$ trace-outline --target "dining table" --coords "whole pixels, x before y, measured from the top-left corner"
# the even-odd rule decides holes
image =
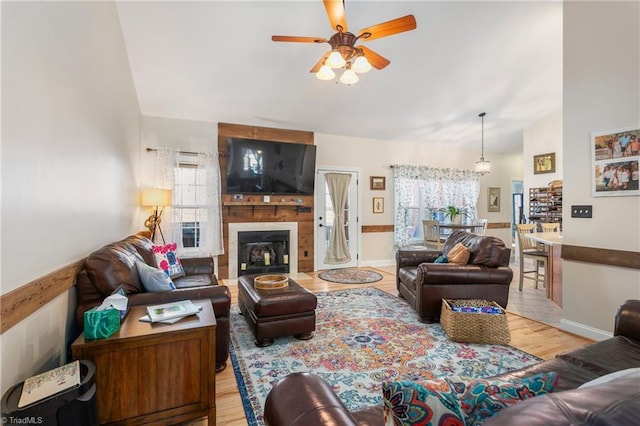
[[[549,280],[549,293],[551,300],[562,308],[562,264],[561,253],[563,237],[561,232],[535,232],[525,235],[529,238],[537,243],[542,244],[544,248],[548,253],[548,264],[550,269]]]

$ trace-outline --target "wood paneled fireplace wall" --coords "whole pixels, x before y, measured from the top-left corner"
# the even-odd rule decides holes
[[[298,249],[298,272],[311,272],[314,268],[314,195],[295,195],[293,201],[290,195],[283,196],[272,193],[269,202],[263,202],[263,195],[249,194],[243,194],[242,200],[234,200],[234,194],[227,194],[226,182],[227,138],[232,137],[293,143],[314,144],[314,132],[270,128],[224,123],[218,123],[218,148],[222,182],[222,190],[223,234],[225,254],[218,257],[218,272],[220,279],[229,278],[229,223],[283,222],[297,222],[298,230],[298,241],[291,244],[290,250]]]

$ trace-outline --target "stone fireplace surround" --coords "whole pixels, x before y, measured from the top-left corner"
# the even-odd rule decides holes
[[[282,230],[289,231],[289,274],[298,274],[298,222],[247,222],[245,223],[229,223],[229,234],[227,251],[228,257],[229,279],[238,279],[238,268],[237,264],[238,254],[238,233],[250,231],[265,231]]]

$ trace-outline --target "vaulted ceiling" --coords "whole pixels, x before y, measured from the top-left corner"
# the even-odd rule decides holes
[[[386,68],[362,74],[358,83],[351,86],[316,79],[309,71],[329,48],[329,44],[277,43],[270,41],[273,34],[329,38],[334,33],[321,0],[298,1],[223,1],[118,2],[117,7],[142,115],[204,121],[225,122],[312,131],[321,133],[387,140],[442,144],[480,149],[480,113],[485,111],[485,150],[489,152],[516,152],[522,150],[522,129],[562,106],[562,2],[406,1],[345,1],[346,16],[350,32],[412,13],[418,22],[415,30],[363,43],[392,62]]]

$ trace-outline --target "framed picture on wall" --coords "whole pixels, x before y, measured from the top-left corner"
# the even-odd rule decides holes
[[[535,174],[554,173],[556,170],[555,157],[555,153],[545,153],[547,154],[535,155],[534,158],[533,169]]]
[[[384,211],[384,198],[382,197],[373,197],[373,213],[383,213]]]
[[[383,176],[371,176],[370,179],[370,189],[373,190],[385,190],[385,177]]]
[[[640,196],[639,181],[640,143],[640,125],[631,127],[591,133],[592,161],[592,193],[593,197],[616,196]]]
[[[489,187],[488,190],[488,212],[500,212],[500,201],[501,203],[500,194],[500,187]]]

